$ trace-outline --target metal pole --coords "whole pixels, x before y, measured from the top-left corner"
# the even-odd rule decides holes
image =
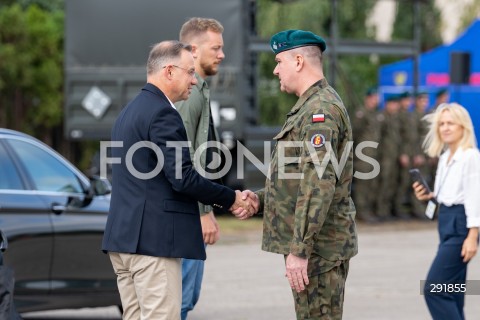
[[[420,62],[419,60],[420,56],[421,44],[421,35],[420,12],[420,1],[416,0],[413,5],[413,11],[414,45],[414,49],[415,55],[413,61],[413,92],[415,96],[419,90],[418,88],[420,84],[419,77],[419,66]]]
[[[337,66],[337,55],[336,50],[338,42],[338,35],[337,12],[337,4],[338,6],[337,0],[331,0],[331,19],[330,29],[331,45],[329,49],[330,53],[329,52],[330,64],[329,77],[328,81],[334,88],[336,80],[335,77]]]

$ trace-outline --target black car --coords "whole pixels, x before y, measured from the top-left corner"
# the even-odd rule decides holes
[[[7,238],[9,248],[4,254],[4,264],[11,266],[15,273],[15,304],[19,312],[64,308],[95,307],[121,304],[114,273],[108,256],[101,251],[101,242],[109,208],[110,198],[110,186],[107,181],[96,178],[89,179],[64,158],[44,143],[24,133],[0,128],[0,228]]]

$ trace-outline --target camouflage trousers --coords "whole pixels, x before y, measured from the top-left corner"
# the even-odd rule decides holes
[[[349,260],[340,262],[329,271],[309,277],[309,283],[305,290],[299,293],[293,290],[292,291],[294,297],[297,320],[337,320],[342,319],[344,295],[345,284],[349,267]]]

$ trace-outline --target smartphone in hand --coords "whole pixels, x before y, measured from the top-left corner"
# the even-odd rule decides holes
[[[429,194],[432,192],[426,181],[420,172],[419,169],[415,168],[409,170],[410,175],[414,183],[415,182],[419,182],[425,189]]]

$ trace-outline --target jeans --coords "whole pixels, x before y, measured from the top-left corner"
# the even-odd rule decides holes
[[[182,259],[182,295],[181,318],[182,320],[186,320],[188,312],[192,310],[199,299],[204,269],[204,261],[200,260]]]

